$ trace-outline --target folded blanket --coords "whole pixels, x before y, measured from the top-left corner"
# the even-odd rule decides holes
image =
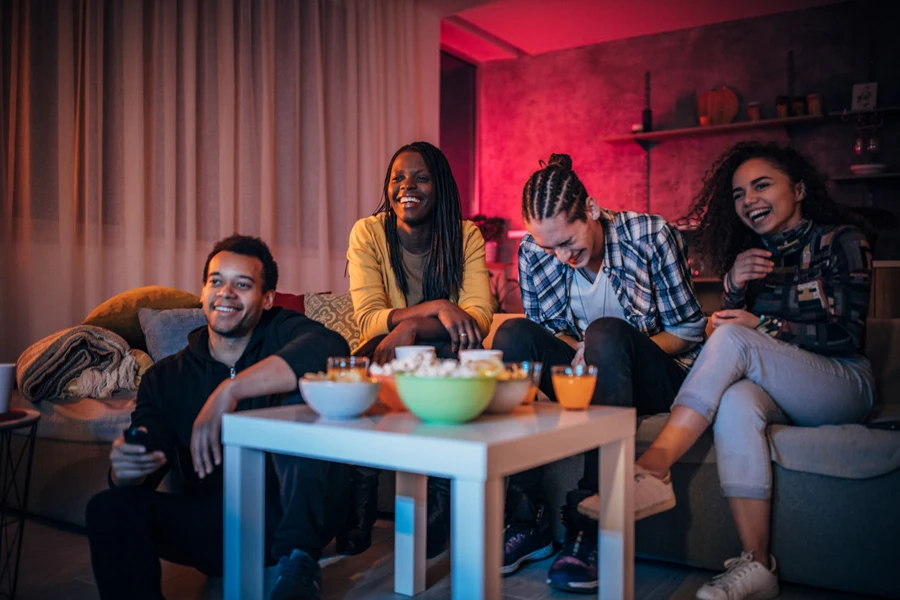
[[[17,381],[20,394],[30,401],[63,398],[66,388],[73,379],[79,379],[79,393],[96,398],[106,398],[118,390],[134,390],[137,364],[129,352],[130,348],[123,338],[107,329],[88,325],[81,325],[54,333],[34,344],[22,353],[17,362]]]

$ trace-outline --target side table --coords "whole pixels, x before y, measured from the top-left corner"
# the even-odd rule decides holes
[[[18,576],[18,570],[21,553],[29,488],[37,426],[40,416],[36,410],[14,410],[0,415],[0,598],[15,599]],[[17,451],[11,444],[13,431],[28,428],[24,435],[25,441]]]

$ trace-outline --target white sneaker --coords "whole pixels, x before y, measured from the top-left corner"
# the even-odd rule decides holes
[[[675,507],[676,501],[669,472],[663,480],[661,480],[653,476],[645,469],[636,464],[634,468],[634,496],[635,520],[640,520]],[[600,503],[599,495],[594,495],[578,503],[578,513],[599,521]]]
[[[779,586],[776,574],[776,565],[774,557],[770,557],[771,569],[754,560],[753,552],[743,552],[740,557],[730,559],[725,562],[726,572],[716,576],[696,592],[695,598],[699,600],[770,600],[779,596]]]

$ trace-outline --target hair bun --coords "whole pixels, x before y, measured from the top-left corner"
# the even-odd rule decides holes
[[[556,166],[561,168],[564,170],[572,170],[572,160],[570,156],[566,154],[551,154],[550,158],[547,165],[548,167],[552,166]]]

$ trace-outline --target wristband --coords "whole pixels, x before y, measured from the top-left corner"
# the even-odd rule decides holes
[[[765,320],[765,316],[761,315],[760,315],[758,325],[757,323],[757,328],[758,326],[763,324]]]

